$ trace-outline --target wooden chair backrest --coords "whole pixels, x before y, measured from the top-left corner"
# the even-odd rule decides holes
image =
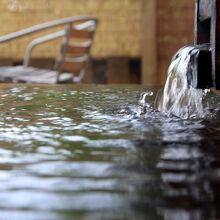
[[[66,28],[66,34],[61,46],[60,55],[56,63],[55,67],[58,71],[58,77],[63,72],[71,72],[77,77],[81,79],[85,73],[88,63],[90,55],[90,50],[93,42],[93,38],[96,28],[96,20],[90,20],[77,25],[72,24],[68,24]]]

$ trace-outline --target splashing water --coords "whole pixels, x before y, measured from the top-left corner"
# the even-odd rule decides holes
[[[169,116],[176,116],[184,119],[191,118],[203,118],[208,114],[208,110],[204,107],[203,102],[204,96],[210,91],[206,89],[206,90],[197,89],[193,88],[194,80],[194,71],[197,71],[195,63],[197,61],[200,50],[205,49],[204,46],[198,45],[200,46],[189,46],[181,48],[174,56],[168,70],[168,74],[166,83],[164,89],[160,90],[157,95],[155,102],[155,108],[156,108],[163,113],[165,113]],[[147,94],[142,96],[139,102],[139,108],[144,105],[141,102],[145,101]],[[147,106],[145,103],[145,109]]]
[[[151,91],[146,92],[142,93],[138,103],[137,114],[137,116],[143,115],[150,111],[152,111],[153,108],[152,107],[148,102],[148,98],[151,96],[153,96],[153,92]]]

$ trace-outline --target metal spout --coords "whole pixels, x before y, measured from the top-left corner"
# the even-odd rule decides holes
[[[220,10],[220,0],[197,0],[196,4],[195,13],[195,26],[194,30],[195,40],[195,45],[207,44],[211,46],[205,50],[201,51],[198,58],[197,66],[197,71],[195,72],[197,79],[196,88],[208,88],[212,87],[216,89],[220,89],[220,24],[220,20],[217,15]]]

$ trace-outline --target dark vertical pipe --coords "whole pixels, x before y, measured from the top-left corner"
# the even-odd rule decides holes
[[[212,55],[213,75],[214,86],[216,89],[220,89],[220,13],[220,0],[213,0],[212,17],[212,27],[211,34],[213,39],[212,41],[213,51]]]
[[[205,72],[199,73],[197,74],[209,74],[212,79],[212,86],[216,89],[220,89],[220,0],[197,0],[195,12],[195,44],[202,44],[206,43],[210,44],[211,54],[211,67],[209,72]],[[208,66],[208,61],[206,62],[205,60],[205,64],[207,63]]]
[[[212,54],[212,71],[213,87],[216,88],[217,88],[216,77],[217,70],[216,61],[216,45],[217,47],[216,42],[216,0],[211,0],[213,1],[212,8],[211,25],[211,30],[210,35],[211,35],[210,39]]]

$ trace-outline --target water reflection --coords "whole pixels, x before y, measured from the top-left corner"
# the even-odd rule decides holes
[[[218,98],[214,96],[209,97],[210,109],[214,109],[212,117],[206,119],[182,120],[174,117],[170,118],[153,109],[153,102],[156,92],[149,90],[149,108],[144,112],[137,114],[137,101],[140,95],[147,88],[120,86],[114,87],[96,86],[64,85],[31,87],[33,86],[20,86],[13,88],[9,85],[2,85],[0,92],[1,114],[0,123],[0,215],[0,219],[37,219],[74,219],[162,219],[211,219],[220,217],[218,211],[219,189],[219,169],[218,148],[220,140],[219,131],[220,127],[217,109],[220,107]]]
[[[188,141],[179,141],[169,142],[167,139],[164,144],[166,147],[162,150],[157,167],[162,171],[161,176],[164,186],[164,195],[165,205],[159,208],[159,213],[163,215],[165,219],[171,219],[169,220],[178,219],[181,215],[181,219],[214,219],[219,217],[218,210],[219,204],[218,200],[219,200],[219,166],[218,149],[220,138],[219,140],[219,135],[214,135],[212,131],[213,130],[213,126],[212,122],[205,122],[203,121],[188,133],[192,136],[192,138],[188,137]]]

